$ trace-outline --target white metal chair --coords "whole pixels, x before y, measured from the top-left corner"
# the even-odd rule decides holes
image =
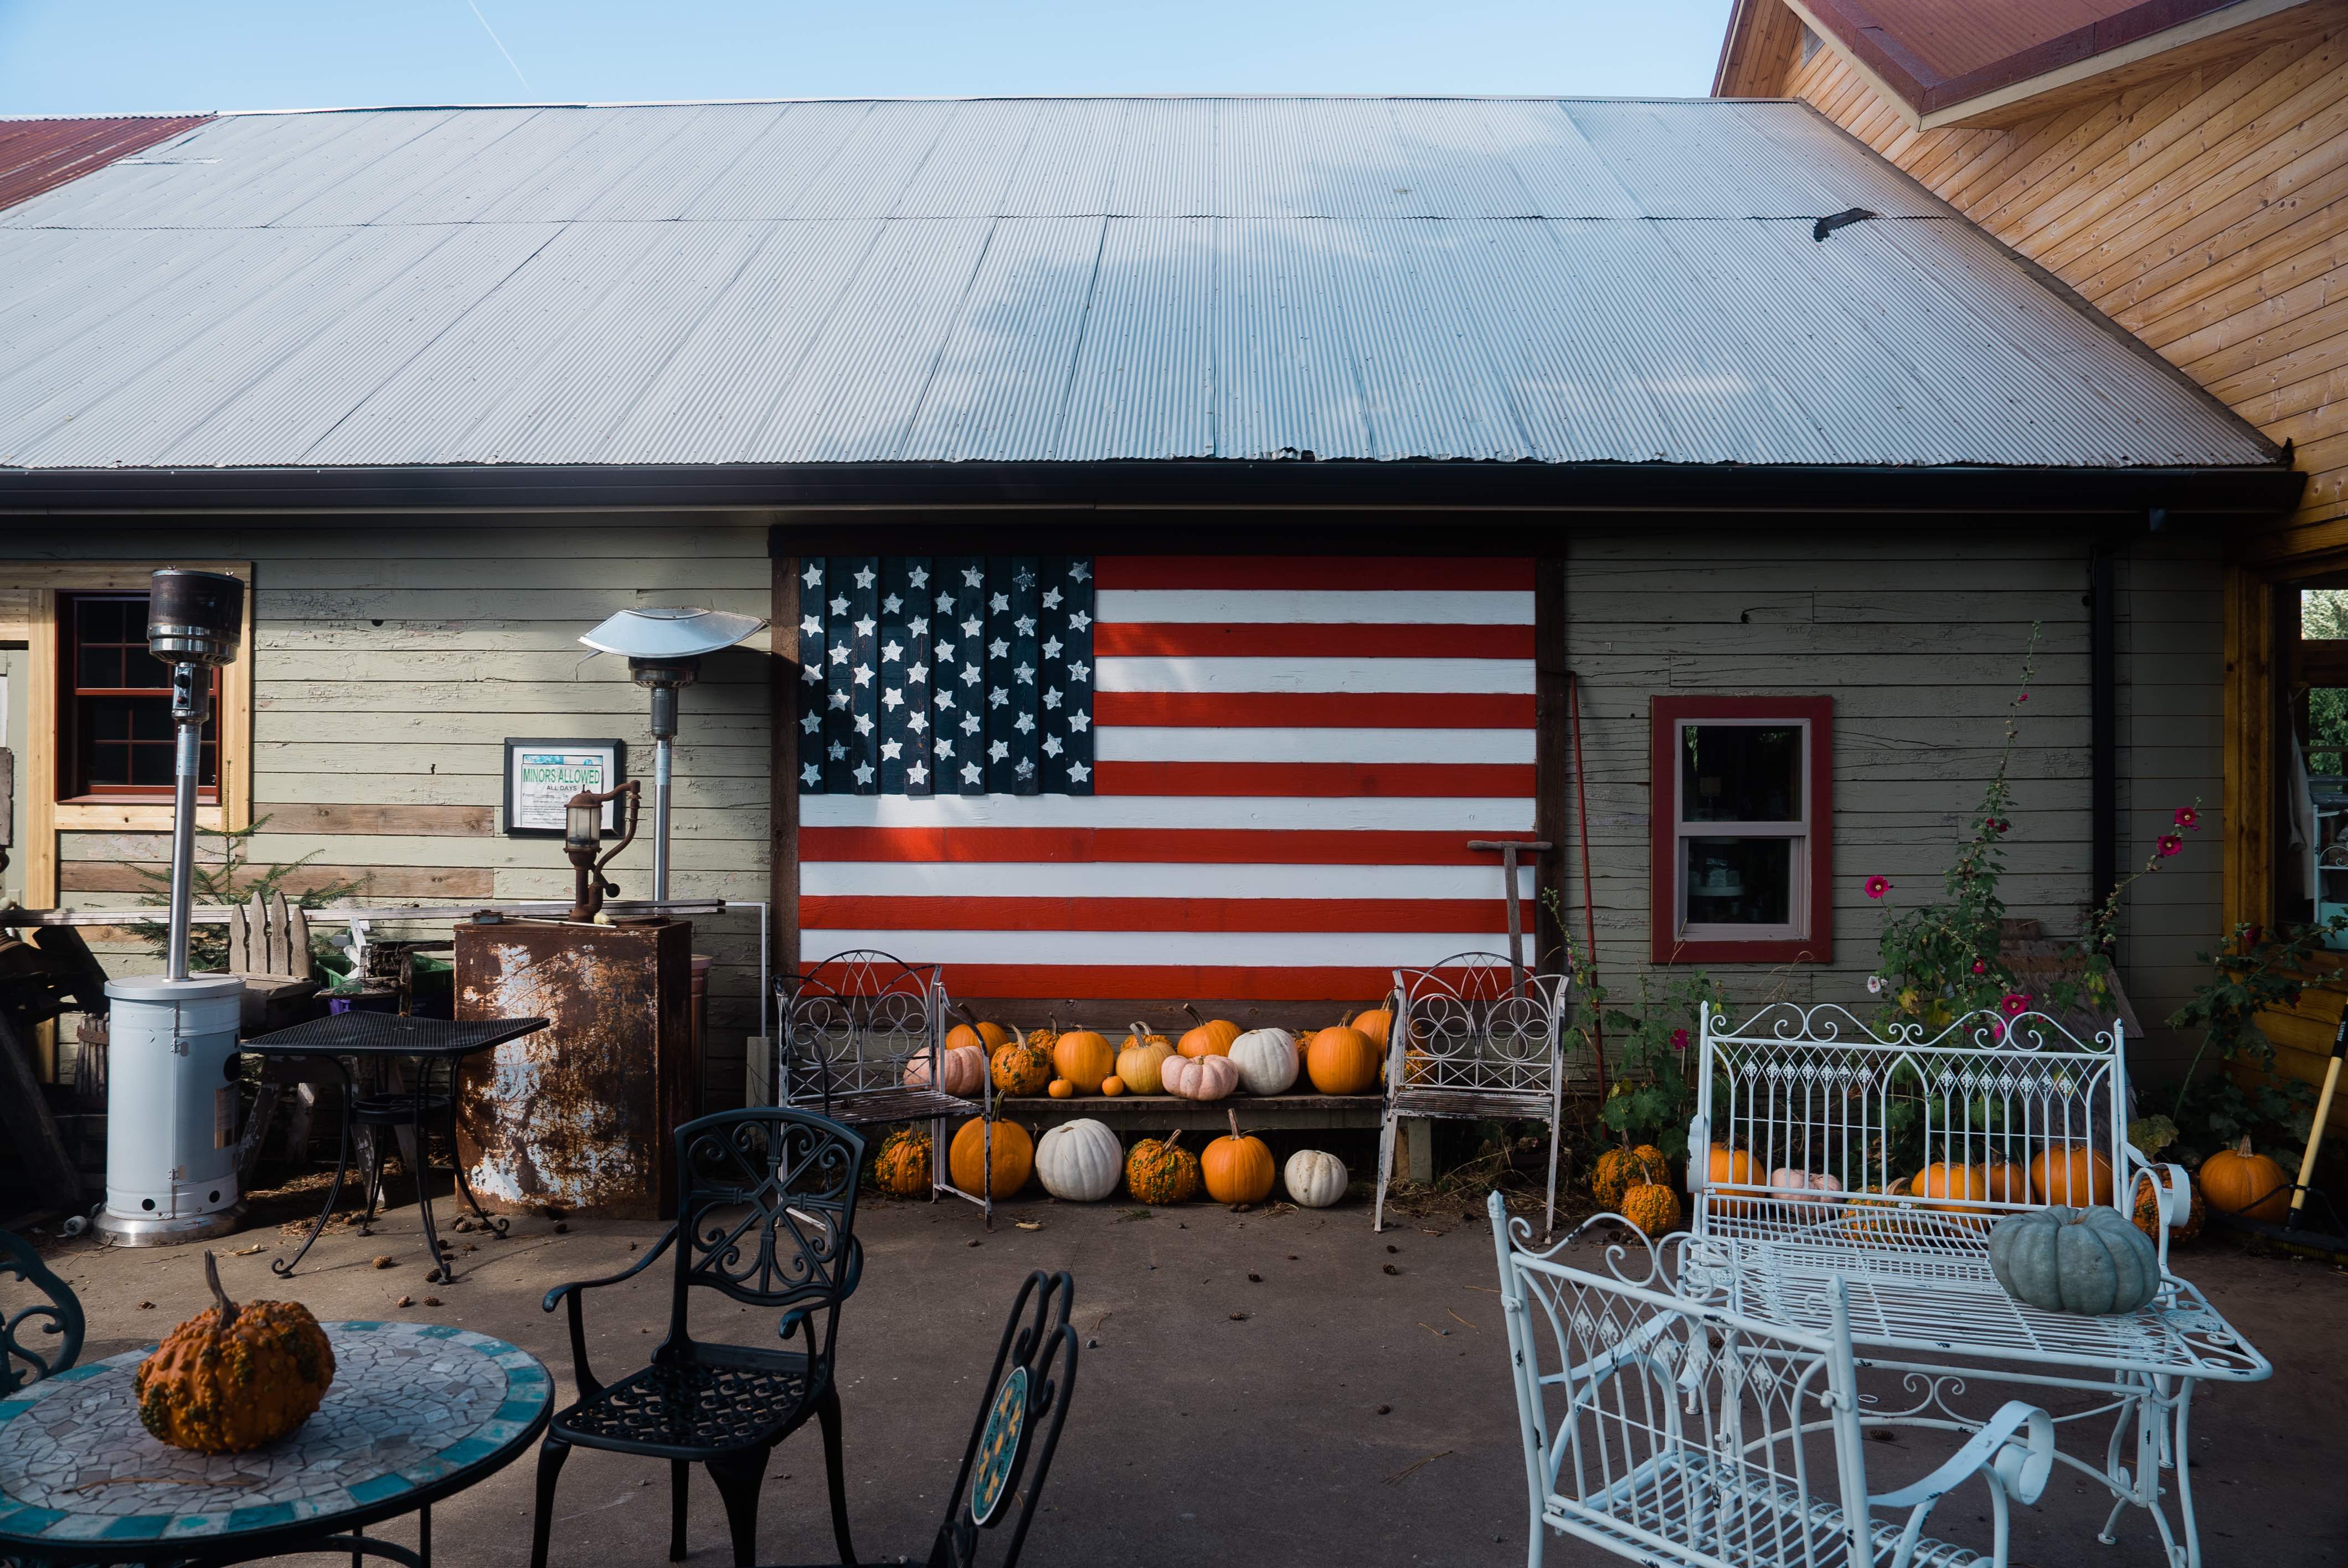
[[[1489,1200],[1529,1500],[1529,1563],[1538,1568],[1551,1529],[1636,1562],[1719,1568],[1879,1568],[2006,1566],[2012,1504],[2035,1502],[2049,1475],[2054,1450],[2049,1412],[2011,1400],[1930,1474],[1906,1486],[1869,1491],[1860,1393],[1847,1308],[1837,1292],[1825,1332],[1794,1330],[1675,1294],[1653,1245],[1609,1247],[1612,1278],[1560,1263],[1557,1247],[1532,1251],[1528,1222],[1509,1219],[1498,1192]],[[1922,1534],[1936,1501],[1979,1476],[1993,1508],[1988,1556]]]
[[[981,1205],[991,1226],[991,1194],[966,1192],[953,1184],[947,1153],[952,1122],[974,1116],[982,1118],[991,1168],[992,1123],[995,1114],[990,1079],[983,1077],[977,1102],[938,1089],[949,1003],[939,966],[911,963],[875,950],[853,950],[825,958],[802,973],[782,977],[776,985],[782,1050],[778,1066],[777,1104],[814,1112],[848,1126],[928,1122],[932,1125],[932,1192],[950,1194]],[[908,1063],[927,1062],[920,1083],[906,1082]]]
[[[1383,1228],[1383,1203],[1392,1174],[1396,1128],[1404,1117],[1465,1120],[1540,1120],[1550,1126],[1547,1225],[1553,1230],[1563,1081],[1562,1023],[1570,987],[1568,976],[1529,974],[1500,954],[1466,952],[1429,968],[1396,968],[1394,975],[1374,1230]]]

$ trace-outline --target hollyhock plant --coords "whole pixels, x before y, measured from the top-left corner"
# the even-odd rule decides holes
[[[1870,899],[1880,900],[1890,888],[1892,885],[1886,876],[1879,874],[1870,876],[1866,880],[1864,886],[1866,896]]]
[[[2183,847],[2183,841],[2180,835],[2172,833],[2162,836],[2158,841],[2157,848],[2158,856],[2164,858],[2178,854]]]
[[[2194,806],[2178,807],[2174,814],[2174,825],[2180,829],[2198,831],[2199,825],[2198,811]]]
[[[2028,1009],[2033,999],[2027,993],[2016,992],[2007,992],[2000,1002],[2001,1009],[2008,1018],[2016,1016]]]
[[[1687,1050],[1690,1042],[1688,1031],[1684,1028],[1676,1028],[1671,1033],[1670,1043],[1673,1050],[1683,1052]]]

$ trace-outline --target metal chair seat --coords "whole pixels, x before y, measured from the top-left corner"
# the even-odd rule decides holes
[[[834,1097],[829,1118],[846,1126],[963,1119],[982,1114],[983,1108],[971,1101],[936,1090],[920,1087],[871,1090],[851,1096]]]
[[[1445,1088],[1425,1089],[1404,1088],[1393,1096],[1395,1115],[1445,1119],[1548,1119],[1552,1099],[1547,1092]]]
[[[643,1453],[674,1450],[674,1456],[707,1460],[714,1451],[768,1446],[805,1421],[819,1389],[804,1356],[779,1357],[768,1352],[731,1356],[717,1348],[698,1345],[692,1361],[656,1365],[643,1369],[556,1414],[550,1428],[553,1435],[575,1445]]]
[[[1588,1504],[1643,1531],[1700,1553],[1724,1545],[1749,1553],[1751,1561],[1849,1564],[1849,1528],[1842,1509],[1743,1465],[1725,1462],[1715,1455],[1682,1450],[1657,1456],[1630,1472]],[[1869,1520],[1869,1541],[1874,1563],[1903,1563],[1907,1568],[1972,1568],[1994,1561],[1978,1551],[1920,1536],[1904,1560],[1900,1554],[1903,1531],[1888,1520]],[[1643,1543],[1626,1532],[1622,1543],[1636,1551]]]
[[[354,1125],[407,1126],[419,1117],[446,1117],[453,1108],[453,1097],[444,1093],[429,1092],[423,1094],[396,1093],[360,1096],[352,1102],[349,1117]]]

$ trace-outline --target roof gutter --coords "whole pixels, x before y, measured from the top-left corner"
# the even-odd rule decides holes
[[[939,507],[1173,508],[1221,507],[1468,508],[1834,514],[2019,512],[2140,515],[2157,506],[2175,516],[2279,517],[2297,505],[2305,477],[2286,465],[2106,469],[1622,464],[1289,459],[996,463],[495,466],[139,469],[0,469],[0,517],[126,514],[685,510]]]

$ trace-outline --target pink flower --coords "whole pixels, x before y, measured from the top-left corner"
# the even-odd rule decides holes
[[[2033,998],[2026,993],[2010,992],[2003,997],[2001,1003],[2002,1009],[2009,1017],[2019,1015],[2030,1006]]]
[[[1881,899],[1892,886],[1887,877],[1879,874],[1870,876],[1867,878],[1864,886],[1867,897],[1877,900]]]
[[[2017,703],[2027,702],[2029,695],[2027,692],[2023,692],[2017,695],[2015,700]]]
[[[1670,1038],[1671,1047],[1677,1051],[1684,1051],[1689,1046],[1689,1038],[1687,1030],[1684,1028],[1674,1029]]]
[[[1986,974],[1986,965],[1984,961],[1976,958],[1972,967],[1972,973],[1978,976]]]
[[[2010,830],[2010,822],[1993,817],[1984,820],[1984,827],[1993,834],[2002,834]]]
[[[2162,836],[2157,843],[2157,853],[2164,857],[2170,856],[2180,852],[2183,846],[2183,841],[2180,835],[2172,833]]]
[[[2198,831],[2198,811],[2193,806],[2178,807],[2174,815],[2174,824],[2177,828]]]

